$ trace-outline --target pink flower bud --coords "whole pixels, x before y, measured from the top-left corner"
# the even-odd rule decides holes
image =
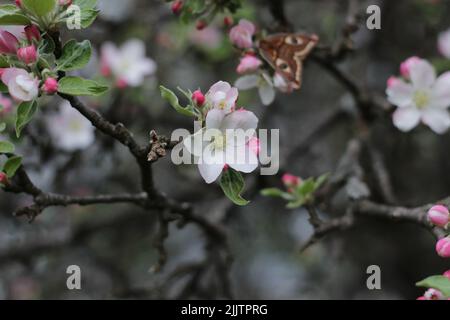
[[[227,164],[225,164],[223,168],[224,173],[225,172],[229,170],[229,165]]]
[[[299,186],[302,182],[302,179],[299,177],[287,173],[282,176],[282,181],[287,188],[291,188]]]
[[[206,28],[207,24],[205,20],[198,20],[196,24],[196,29],[198,30],[202,30]]]
[[[38,54],[35,46],[33,45],[30,46],[21,48],[17,51],[17,55],[19,59],[20,60],[27,64],[31,64],[37,61],[38,57]]]
[[[445,258],[450,258],[450,237],[446,237],[439,240],[436,245],[436,250],[439,256]]]
[[[22,7],[22,3],[21,0],[15,0],[15,3],[17,7],[21,8]]]
[[[43,86],[43,90],[46,94],[51,95],[55,94],[58,90],[59,84],[58,86],[58,81],[54,78],[50,77],[46,79],[44,84]]]
[[[410,77],[410,70],[413,65],[421,60],[419,57],[413,56],[404,61],[400,66],[400,72],[403,77],[407,79],[411,78]]]
[[[446,270],[448,271],[444,272],[443,276],[447,277],[450,281],[450,270]]]
[[[5,185],[9,184],[8,183],[8,179],[7,175],[3,172],[0,172],[0,184]]]
[[[181,0],[178,0],[174,1],[171,8],[173,13],[173,14],[178,15],[181,13],[183,6],[183,1]]]
[[[237,68],[237,73],[241,74],[255,71],[262,65],[262,61],[253,55],[252,54],[248,54],[241,58],[240,63]]]
[[[59,5],[62,6],[68,6],[72,5],[72,0],[59,0]]]
[[[205,102],[205,97],[201,91],[199,90],[195,90],[192,95],[192,99],[196,104],[199,107],[203,106]]]
[[[128,87],[128,84],[126,80],[121,78],[117,80],[116,83],[117,88],[122,89],[124,89]]]
[[[0,53],[7,54],[16,54],[17,49],[19,45],[19,41],[18,40],[12,33],[2,30],[0,32]]]
[[[33,42],[33,40],[38,41],[40,41],[41,37],[40,31],[38,27],[35,25],[30,25],[25,27],[25,35],[29,42]]]
[[[230,31],[229,36],[232,43],[239,48],[243,49],[252,47],[253,43],[253,36],[255,32],[255,26],[249,20],[241,19],[238,25],[234,26]]]
[[[443,294],[438,290],[431,288],[424,293],[424,296],[425,300],[443,300],[444,298]]]
[[[439,205],[434,205],[428,212],[428,218],[431,223],[435,225],[440,227],[444,227],[449,223],[450,215],[449,211],[445,206]]]
[[[421,296],[416,299],[417,300],[428,300],[423,296]]]
[[[230,16],[225,16],[223,22],[226,27],[230,27],[233,23],[233,18]]]
[[[400,79],[394,76],[392,76],[388,78],[387,83],[387,87],[390,88],[394,86],[399,83]]]

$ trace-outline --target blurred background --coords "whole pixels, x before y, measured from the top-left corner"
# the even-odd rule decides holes
[[[305,66],[303,90],[289,95],[279,93],[275,102],[267,107],[262,105],[255,90],[241,92],[239,104],[256,113],[260,119],[260,128],[280,128],[280,173],[273,177],[252,177],[246,196],[252,203],[242,208],[232,205],[223,195],[218,184],[206,185],[195,166],[174,166],[167,156],[154,165],[155,182],[160,190],[175,199],[192,203],[197,213],[225,229],[232,258],[223,267],[213,262],[214,254],[224,254],[209,243],[200,229],[191,223],[181,227],[171,223],[165,244],[168,252],[168,262],[160,272],[151,272],[158,259],[158,253],[153,244],[158,231],[157,212],[145,212],[131,205],[100,205],[85,207],[49,208],[32,223],[11,215],[17,208],[29,204],[31,199],[25,196],[0,193],[0,299],[37,299],[194,298],[214,299],[226,297],[223,286],[228,286],[234,298],[243,299],[414,299],[423,292],[413,284],[429,275],[443,273],[450,265],[435,254],[433,236],[420,226],[375,219],[362,219],[350,230],[333,234],[301,253],[298,249],[313,233],[304,209],[287,210],[283,201],[261,197],[258,191],[266,187],[281,187],[280,174],[287,172],[306,177],[332,172],[358,128],[355,122],[355,106],[349,93],[318,65],[311,61]],[[150,129],[167,136],[176,128],[193,129],[191,121],[173,111],[159,95],[158,85],[207,90],[213,83],[222,80],[232,83],[237,79],[238,52],[230,45],[221,14],[203,31],[196,30],[195,23],[183,24],[171,11],[169,3],[155,0],[99,0],[100,16],[93,26],[85,31],[65,32],[63,38],[89,39],[97,51],[90,65],[80,72],[87,78],[101,78],[99,53],[106,40],[119,46],[130,38],[144,40],[147,56],[155,61],[158,70],[139,87],[123,90],[116,88],[100,99],[84,101],[111,121],[125,123],[143,144],[149,139]],[[73,195],[86,195],[98,193],[138,192],[139,182],[138,168],[128,151],[100,133],[95,133],[95,141],[82,150],[68,151],[55,146],[55,133],[49,129],[48,119],[62,103],[57,98],[49,100],[29,127],[18,147],[33,181],[43,190]],[[436,43],[438,33],[450,28],[450,1],[413,0],[379,1],[356,1],[364,18],[367,5],[376,4],[382,8],[382,30],[369,31],[364,27],[353,36],[357,50],[338,66],[374,92],[384,95],[387,77],[398,73],[398,65],[408,57],[416,55],[430,60],[439,59]],[[390,117],[386,116],[375,123],[370,138],[389,171],[396,205],[419,206],[450,195],[450,132],[439,137],[423,125],[406,135],[393,127]],[[339,37],[348,15],[348,1],[320,0],[285,0],[287,17],[298,31],[315,32],[320,36],[322,44],[331,44]],[[246,1],[234,18],[246,17],[262,28],[270,30],[275,24],[266,1]],[[366,268],[374,263],[382,268],[382,290],[369,291],[366,286]],[[68,290],[66,268],[70,265],[79,265],[82,271],[82,290]],[[320,213],[325,219],[341,215],[345,210],[338,202],[332,211]],[[317,132],[317,126],[328,119],[332,119]]]

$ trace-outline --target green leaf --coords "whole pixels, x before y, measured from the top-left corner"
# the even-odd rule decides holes
[[[315,191],[315,184],[314,179],[310,178],[301,183],[299,187],[298,188],[299,195],[306,196],[310,194],[314,191]]]
[[[417,283],[416,282],[416,286],[429,288],[433,288],[438,290],[441,291],[446,298],[450,298],[450,279],[444,276],[440,275],[436,276],[432,276],[425,279]]]
[[[179,100],[175,93],[161,85],[160,88],[161,95],[163,99],[167,100],[172,107],[179,113],[186,116],[196,116],[196,114],[191,110],[187,108],[183,107],[179,104]]]
[[[7,141],[0,141],[0,153],[4,153],[2,154],[9,153],[14,153],[15,149],[15,148],[13,144]]]
[[[223,173],[220,181],[220,185],[225,195],[235,204],[241,206],[245,206],[250,202],[242,198],[241,194],[245,187],[245,183],[243,178],[241,174],[230,168]]]
[[[30,102],[23,102],[19,105],[17,109],[16,122],[15,124],[16,128],[16,133],[17,137],[20,137],[20,135],[24,127],[29,123],[36,112],[37,110],[38,105],[36,101],[32,101]]]
[[[71,71],[80,69],[87,65],[90,59],[92,50],[91,47],[91,43],[87,40],[79,43],[75,40],[71,40],[64,45],[62,56],[56,61],[58,71]]]
[[[303,206],[306,202],[305,203],[305,198],[301,197],[297,199],[288,203],[286,207],[289,209],[295,209]]]
[[[294,198],[291,194],[283,191],[277,188],[269,188],[261,190],[261,194],[264,196],[271,197],[275,197],[282,198],[289,201],[292,201]]]
[[[74,0],[72,4],[79,6],[79,7],[81,11],[81,26],[82,28],[86,28],[90,26],[95,20],[100,10],[96,9],[97,1],[97,0]]]
[[[2,122],[1,124],[0,122],[0,133],[4,132],[6,128],[6,123]]]
[[[0,68],[8,68],[9,66],[9,64],[6,58],[6,56],[2,55],[0,55]]]
[[[20,167],[22,163],[22,158],[18,156],[15,156],[8,159],[5,164],[3,170],[9,178],[12,178]]]
[[[69,76],[62,78],[59,82],[59,87],[58,92],[69,95],[76,96],[99,96],[105,93],[109,88],[108,86],[102,85],[92,80],[89,80],[78,77]]]
[[[318,190],[327,180],[329,178],[329,174],[327,173],[322,175],[315,181],[314,190],[314,191]]]
[[[22,4],[24,7],[26,9],[37,16],[41,17],[45,16],[51,12],[52,12],[56,5],[56,0],[22,0]]]
[[[0,8],[0,25],[27,25],[31,24],[31,21],[24,15],[21,12],[15,5],[1,5]]]

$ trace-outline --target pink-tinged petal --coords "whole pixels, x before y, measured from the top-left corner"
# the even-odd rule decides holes
[[[257,87],[260,79],[260,77],[256,75],[247,75],[249,76],[244,76],[240,78],[235,82],[235,86],[239,89],[241,90],[245,90],[252,89]]]
[[[416,109],[416,108],[409,107],[407,108],[399,108],[394,112],[393,117],[393,121],[395,126],[400,130],[404,132],[407,132],[411,130],[419,124],[421,117],[421,112]]]
[[[434,132],[438,134],[442,134],[446,132],[450,126],[450,115],[447,110],[434,108],[430,108],[423,111],[422,118],[423,123],[430,127]]]
[[[226,114],[225,111],[217,109],[213,109],[208,112],[208,113],[206,117],[206,129],[217,129],[221,128],[223,122]]]
[[[387,88],[386,93],[388,97],[388,101],[392,104],[401,108],[409,106],[412,104],[414,92],[414,88],[409,84],[400,79],[396,79],[398,80],[394,82]]]
[[[19,75],[27,75],[28,73],[26,70],[17,68],[7,68],[6,70],[5,68],[2,74],[2,82],[6,85],[8,85],[11,80],[16,78]]]
[[[450,237],[446,237],[441,239],[436,243],[436,251],[438,254],[440,256],[444,258],[450,258]]]
[[[427,213],[428,220],[433,224],[440,227],[444,227],[449,223],[450,215],[449,211],[446,206],[440,205],[436,205],[429,209]]]
[[[441,54],[445,57],[449,59],[450,59],[450,29],[445,32],[439,34],[438,41],[438,48]]]
[[[409,58],[402,63],[401,62],[400,68],[400,72],[403,77],[407,79],[411,78],[410,77],[410,72],[412,65],[420,61],[421,59],[415,56]]]
[[[211,87],[208,93],[213,95],[214,94],[218,92],[227,92],[231,89],[231,85],[227,82],[223,81],[219,81],[212,86]]]
[[[237,68],[237,73],[241,74],[249,72],[253,72],[257,70],[262,64],[262,61],[256,57],[252,55],[247,55],[242,58],[241,57],[240,63]]]
[[[413,85],[416,89],[424,89],[431,88],[436,80],[436,73],[434,68],[428,61],[424,60],[420,60],[411,65],[410,70],[410,75],[411,81]]]
[[[226,161],[229,166],[234,169],[238,171],[246,173],[250,173],[254,171],[258,166],[258,158],[256,154],[252,151],[250,149],[248,145],[236,145],[238,146],[227,148],[226,151]]]
[[[244,29],[249,33],[252,35],[255,33],[256,29],[253,23],[245,19],[241,19],[239,22],[239,26],[240,26]]]
[[[447,277],[450,281],[450,270],[446,270],[448,271],[444,272],[443,276]]]
[[[450,107],[450,71],[441,75],[437,80],[433,88],[432,93],[432,99],[431,103],[433,107],[440,108],[445,108]]]
[[[213,144],[209,144],[204,150],[203,155],[198,165],[200,173],[203,178],[205,182],[209,184],[217,180],[223,170],[225,164],[225,155],[223,150],[214,150]]]
[[[228,105],[230,110],[227,111],[231,111],[231,108],[233,108],[238,98],[239,93],[237,88],[233,87],[228,91],[226,95],[227,105]]]
[[[229,129],[235,129],[252,130],[250,129],[256,130],[258,123],[258,119],[254,113],[246,110],[241,111],[233,112],[227,115],[224,120],[222,124],[222,130]]]

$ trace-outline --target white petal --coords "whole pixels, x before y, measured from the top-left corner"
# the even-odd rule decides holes
[[[213,145],[211,144],[205,148],[202,158],[201,158],[198,166],[201,175],[205,181],[205,182],[209,184],[215,181],[220,175],[225,165],[225,153],[221,150],[214,150]]]
[[[421,112],[415,108],[411,107],[406,107],[408,108],[399,108],[394,112],[393,117],[393,121],[395,126],[400,130],[406,132],[411,130],[419,124],[421,116]]]
[[[439,77],[436,82],[432,92],[432,99],[431,103],[433,107],[442,108],[446,108],[450,106],[450,72],[446,72]]]
[[[249,75],[239,78],[235,83],[235,87],[236,87],[241,90],[246,90],[250,89],[255,88],[257,87],[260,79],[260,77],[256,75]]]
[[[227,92],[231,89],[231,85],[227,82],[223,81],[219,81],[212,86],[209,91],[212,95],[213,94],[217,92]]]
[[[258,166],[258,158],[256,154],[246,145],[240,145],[242,146],[237,146],[233,148],[227,148],[226,153],[226,163],[232,168],[236,170],[241,172],[248,173],[253,172]]]
[[[410,69],[410,73],[411,81],[416,89],[423,89],[430,88],[434,83],[436,79],[436,73],[434,68],[427,60],[421,60],[411,65]]]
[[[224,110],[215,109],[211,109],[208,113],[206,117],[206,128],[209,129],[218,129],[222,127],[222,124],[224,120],[226,113]]]
[[[242,130],[256,129],[258,124],[258,119],[253,112],[241,109],[227,115],[224,119],[222,123],[221,130],[231,129],[244,129]]]
[[[270,105],[274,100],[275,98],[275,91],[272,86],[266,83],[265,84],[260,86],[259,89],[259,93],[262,103],[266,106]]]
[[[124,43],[121,48],[121,52],[123,57],[129,59],[140,58],[145,57],[145,45],[143,41],[138,39],[131,39]]]
[[[422,117],[422,121],[427,125],[435,132],[438,134],[442,134],[446,132],[450,126],[450,116],[447,110],[431,108],[424,111]]]
[[[413,87],[402,80],[398,79],[394,84],[387,88],[386,93],[388,97],[389,102],[396,106],[400,107],[404,107],[408,106],[412,103],[414,90]]]

